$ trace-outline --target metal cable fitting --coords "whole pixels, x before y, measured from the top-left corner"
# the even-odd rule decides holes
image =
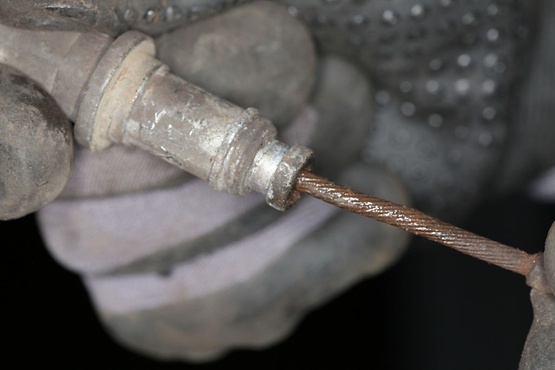
[[[170,73],[166,65],[155,58],[155,45],[151,38],[137,31],[126,32],[114,40],[102,35],[20,30],[0,25],[0,61],[34,77],[60,103],[60,107],[75,124],[74,130],[77,142],[93,150],[101,150],[115,143],[137,146],[162,159],[208,182],[217,190],[239,195],[254,190],[265,195],[267,203],[279,210],[287,209],[298,200],[298,193],[292,191],[298,171],[311,165],[312,151],[302,146],[295,145],[291,147],[275,139],[277,131],[271,122],[252,108],[244,109],[212,94]]]
[[[310,163],[313,154],[309,149],[299,146],[290,147],[274,139],[277,131],[271,122],[253,108],[243,109],[216,96],[170,73],[165,65],[154,57],[155,51],[153,40],[142,33],[130,31],[117,38],[101,59],[88,82],[77,114],[75,131],[77,141],[94,150],[104,149],[113,143],[120,143],[137,146],[159,157],[208,182],[216,190],[241,195],[253,190],[265,194],[267,203],[280,210],[288,209],[296,200],[292,189],[296,174]]]

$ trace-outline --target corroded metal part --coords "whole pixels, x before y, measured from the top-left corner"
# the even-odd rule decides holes
[[[278,151],[266,149],[275,145],[276,130],[270,121],[262,117],[255,108],[243,109],[171,74],[163,63],[154,58],[154,45],[152,39],[136,31],[129,31],[118,38],[99,63],[86,89],[76,121],[76,136],[80,143],[93,149],[100,150],[114,143],[120,143],[137,146],[209,182],[214,189],[235,194],[244,194],[252,189],[266,194],[269,204],[281,210],[288,208],[296,197],[292,191],[295,174],[306,166],[311,157],[309,149],[300,150],[283,146],[285,150]],[[261,155],[269,155],[268,161],[254,160]],[[280,168],[288,168],[286,178]],[[271,177],[265,164],[272,167]]]
[[[70,123],[55,101],[42,87],[22,73],[8,66],[0,64],[0,172],[3,176],[0,180],[0,219],[4,220],[18,218],[33,212],[56,198],[65,185],[71,171],[73,155],[73,142]]]

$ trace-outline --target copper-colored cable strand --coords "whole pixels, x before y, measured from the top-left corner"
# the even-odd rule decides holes
[[[535,265],[537,255],[532,255],[518,249],[493,241],[434,218],[414,209],[364,194],[345,186],[341,186],[307,171],[302,171],[297,178],[296,189],[301,192],[305,193],[346,210],[398,227],[409,232],[429,239],[471,256],[527,277]]]

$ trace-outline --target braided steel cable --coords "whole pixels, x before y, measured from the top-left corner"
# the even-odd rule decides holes
[[[367,195],[345,186],[338,185],[324,178],[318,176],[308,171],[301,171],[297,178],[296,189],[302,192],[351,212],[365,216],[400,228],[413,234],[421,236],[502,268],[515,272],[527,277],[536,265],[537,254],[532,255],[522,251],[480,236],[429,216],[415,209]]]

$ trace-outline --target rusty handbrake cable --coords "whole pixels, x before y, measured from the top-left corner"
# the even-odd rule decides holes
[[[297,191],[307,194],[348,211],[374,219],[400,228],[411,233],[439,243],[478,259],[517,273],[526,277],[528,285],[541,291],[550,293],[543,270],[543,262],[542,253],[530,254],[523,251],[486,238],[434,218],[415,209],[371,196],[357,191],[345,186],[338,185],[307,170],[303,170],[299,173],[295,187]]]

